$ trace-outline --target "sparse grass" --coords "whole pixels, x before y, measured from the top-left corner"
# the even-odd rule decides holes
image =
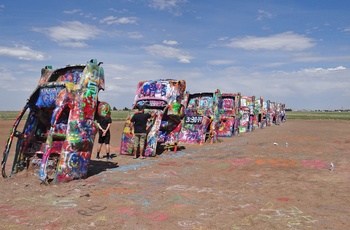
[[[304,112],[288,111],[287,113],[286,111],[287,119],[294,119],[313,120],[323,119],[334,120],[350,120],[350,112],[309,112],[311,111]]]
[[[111,116],[113,121],[125,121],[127,117],[130,113],[130,111],[112,111]]]
[[[19,116],[20,112],[21,111],[0,111],[0,120],[14,120]],[[25,114],[24,115],[22,119],[26,119],[27,117],[27,113]]]

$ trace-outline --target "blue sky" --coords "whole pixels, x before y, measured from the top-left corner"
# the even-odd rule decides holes
[[[253,95],[274,101],[285,103],[286,107],[294,110],[303,109],[350,109],[350,1],[346,0],[329,1],[325,0],[244,0],[101,0],[97,1],[65,0],[56,1],[38,0],[29,1],[9,0],[1,0],[0,8],[0,110],[20,110],[36,86],[40,76],[40,69],[48,64],[57,69],[68,64],[83,64],[93,58],[103,62],[106,81],[106,90],[100,92],[100,99],[119,109],[126,107],[130,108],[134,98],[137,83],[142,80],[153,80],[167,78],[187,80],[187,89],[190,93],[209,92],[219,89],[224,93],[234,93],[239,92],[243,95]]]

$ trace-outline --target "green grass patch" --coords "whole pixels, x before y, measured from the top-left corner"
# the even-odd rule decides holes
[[[0,120],[14,120],[19,116],[20,112],[21,111],[0,111]],[[22,119],[26,119],[27,118],[27,114],[28,113],[24,114]]]
[[[295,111],[286,111],[287,119],[294,119],[313,120],[323,119],[334,120],[350,120],[350,112],[319,112],[307,111],[303,112]]]
[[[127,117],[130,113],[130,111],[112,111],[111,116],[112,120],[115,121],[125,121]]]

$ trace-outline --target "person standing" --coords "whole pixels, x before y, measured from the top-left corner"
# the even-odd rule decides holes
[[[285,114],[285,109],[282,109],[281,114],[281,122],[282,122],[286,121]]]
[[[147,125],[148,119],[152,117],[152,115],[148,113],[144,113],[144,106],[142,105],[137,105],[137,107],[138,111],[135,113],[131,119],[131,122],[130,126],[131,132],[134,132],[134,146],[133,151],[134,159],[137,159],[138,148],[140,152],[140,159],[145,159],[144,152],[143,154],[147,135]]]
[[[110,137],[111,139],[110,129],[112,122],[112,120],[110,114],[110,108],[108,104],[107,103],[103,104],[101,103],[99,106],[99,115],[97,121],[97,125],[99,130],[99,134],[97,152],[96,158],[100,160],[100,154],[102,147],[104,143],[106,147],[106,156],[107,160],[111,160],[110,151]]]

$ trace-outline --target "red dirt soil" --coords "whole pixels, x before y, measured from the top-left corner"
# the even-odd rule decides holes
[[[203,145],[182,145],[182,149],[176,153],[164,152],[159,155],[142,160],[119,154],[120,141],[123,122],[113,122],[112,127],[112,154],[116,154],[111,162],[95,158],[95,150],[89,166],[88,178],[55,185],[42,185],[31,169],[15,174],[12,178],[0,179],[0,229],[75,229],[203,229],[350,229],[350,161],[350,125],[350,121],[314,120],[288,120],[287,122],[230,138],[219,138],[223,142]],[[6,142],[13,121],[1,121],[0,143]],[[334,170],[330,170],[331,161],[334,165]],[[9,169],[11,161],[6,165]],[[16,143],[12,147],[12,154]]]

